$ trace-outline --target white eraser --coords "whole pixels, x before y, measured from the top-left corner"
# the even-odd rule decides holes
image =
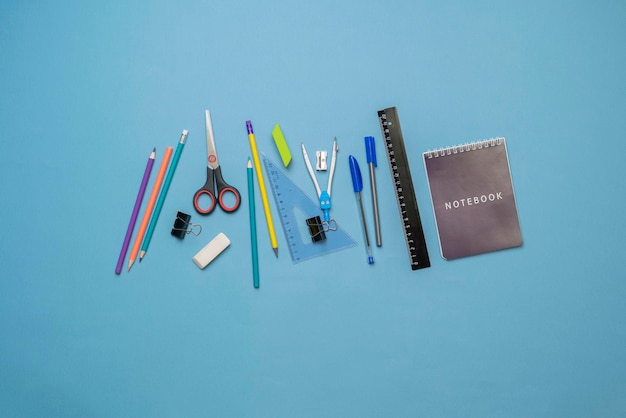
[[[197,253],[193,258],[193,262],[201,269],[203,269],[210,263],[222,252],[230,245],[230,241],[224,233],[220,233]]]

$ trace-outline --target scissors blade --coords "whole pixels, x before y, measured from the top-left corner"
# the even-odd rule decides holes
[[[209,110],[205,110],[205,115],[206,135],[207,141],[208,163],[208,167],[215,169],[219,166],[217,158],[211,118]]]

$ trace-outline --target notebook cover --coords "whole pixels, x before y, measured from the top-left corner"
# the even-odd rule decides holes
[[[514,247],[522,245],[522,238],[511,176],[505,138],[498,138],[422,153],[432,201],[442,257],[447,260]]]

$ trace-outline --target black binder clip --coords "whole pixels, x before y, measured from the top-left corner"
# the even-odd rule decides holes
[[[316,216],[311,218],[306,219],[306,221],[312,241],[313,243],[322,241],[326,239],[325,229],[320,217]]]
[[[198,224],[194,224],[190,222],[191,215],[178,211],[173,227],[170,234],[180,239],[184,239],[185,235],[190,233],[196,236],[200,234],[202,230],[202,226]]]

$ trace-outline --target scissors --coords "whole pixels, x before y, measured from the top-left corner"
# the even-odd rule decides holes
[[[204,215],[210,214],[218,204],[225,212],[234,212],[240,205],[241,198],[238,190],[224,181],[221,171],[221,167],[218,161],[212,127],[211,118],[209,110],[205,110],[205,119],[208,157],[207,174],[207,181],[195,194],[193,200],[194,207],[197,212]],[[202,195],[207,195],[211,200],[209,208],[201,208],[199,201]],[[236,200],[232,206],[228,206],[225,202],[224,197],[229,194],[232,194]],[[217,195],[215,192],[215,183],[217,186]]]

